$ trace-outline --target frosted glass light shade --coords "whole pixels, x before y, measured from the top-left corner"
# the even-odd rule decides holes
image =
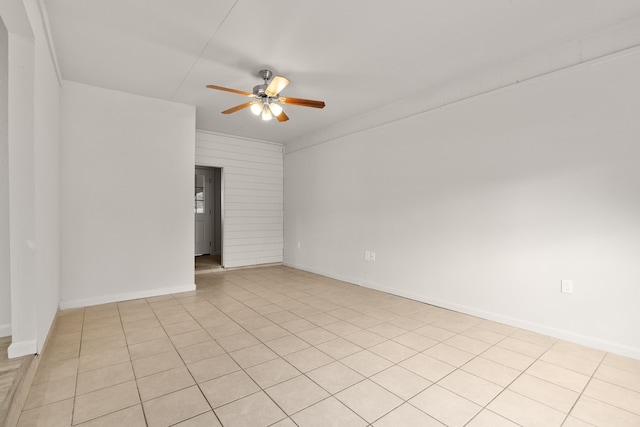
[[[269,107],[274,116],[278,116],[282,113],[283,109],[282,108],[279,104],[274,103],[270,103],[272,104],[269,104]]]
[[[262,110],[262,105],[258,103],[253,103],[250,108],[251,112],[256,116],[261,114]]]
[[[262,119],[265,121],[271,120],[273,116],[271,111],[267,105],[266,104],[262,110]]]

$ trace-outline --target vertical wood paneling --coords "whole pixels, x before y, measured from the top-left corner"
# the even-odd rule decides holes
[[[283,147],[279,144],[236,138],[197,130],[196,137],[195,164],[199,166],[223,167],[223,209],[224,213],[223,236],[223,260],[225,267],[236,267],[279,262],[283,261]]]

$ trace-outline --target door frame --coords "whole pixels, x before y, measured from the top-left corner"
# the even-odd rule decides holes
[[[225,268],[224,260],[225,248],[225,208],[224,210],[225,202],[225,174],[224,167],[220,166],[199,164],[195,164],[194,169],[202,168],[211,170],[213,172],[215,168],[220,170],[220,223],[220,258],[221,268]],[[212,222],[211,226],[213,231],[215,224],[215,212],[212,216]],[[215,252],[215,244],[212,248],[212,252]]]

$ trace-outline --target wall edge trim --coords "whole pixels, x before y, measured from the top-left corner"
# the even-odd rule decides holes
[[[37,340],[24,340],[26,341],[12,342],[8,348],[8,357],[9,359],[37,353]]]
[[[60,301],[59,306],[60,310],[90,306],[124,301],[177,293],[191,292],[196,290],[196,284],[190,284],[188,285],[151,289],[142,291],[126,293],[107,295],[89,298],[73,299]]]

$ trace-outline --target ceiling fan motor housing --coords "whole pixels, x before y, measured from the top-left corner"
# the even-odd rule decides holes
[[[261,98],[266,97],[265,91],[268,86],[266,83],[265,84],[257,85],[253,87],[253,95],[254,95]]]

